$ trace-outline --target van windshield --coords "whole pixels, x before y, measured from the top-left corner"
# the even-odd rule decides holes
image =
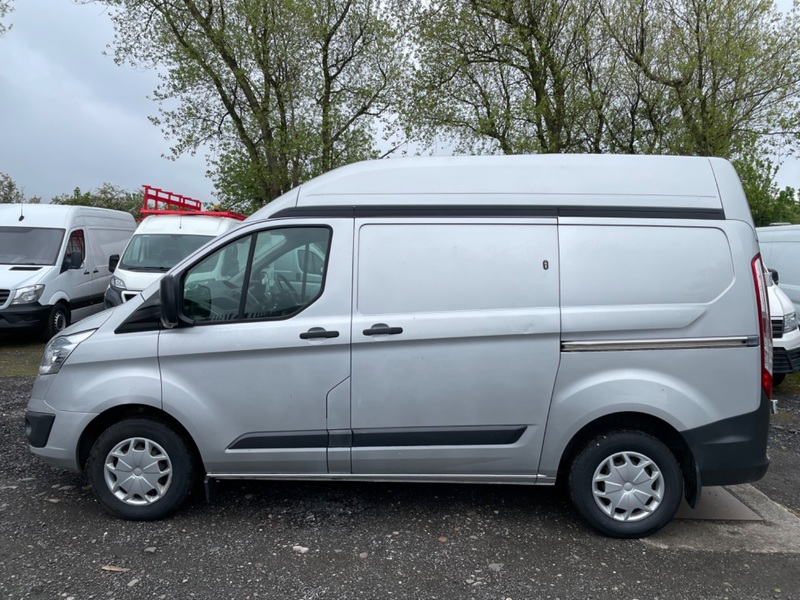
[[[55,265],[57,260],[65,231],[64,229],[5,226],[0,228],[0,264],[23,265]]]
[[[211,236],[176,234],[142,234],[133,236],[128,246],[121,257],[118,268],[133,271],[167,271],[184,258],[214,238]]]

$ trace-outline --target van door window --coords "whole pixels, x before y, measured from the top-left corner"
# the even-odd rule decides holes
[[[263,231],[240,238],[213,253],[189,269],[184,277],[183,300],[183,312],[197,324],[213,322],[288,318],[298,313],[315,301],[322,292],[325,268],[331,236],[330,228],[324,227],[288,227]]]
[[[82,230],[75,230],[70,235],[68,242],[64,261],[66,266],[70,264],[74,253],[80,253],[81,261],[81,265],[86,257],[84,232]],[[78,268],[80,265],[72,265],[73,268]]]

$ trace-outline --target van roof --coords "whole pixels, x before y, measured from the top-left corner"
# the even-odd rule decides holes
[[[304,207],[418,205],[445,205],[584,206],[724,210],[728,217],[752,221],[738,177],[729,162],[718,158],[673,156],[552,154],[544,155],[421,157],[366,161],[344,166],[314,178],[285,194],[252,215],[249,220],[269,217],[286,208]],[[728,205],[726,195],[737,197]]]
[[[800,225],[773,225],[757,228],[757,232],[759,241],[781,242],[796,241],[800,240]]]
[[[0,225],[9,226],[54,228],[71,228],[75,219],[79,217],[88,218],[101,218],[105,223],[132,229],[136,225],[133,216],[125,211],[93,207],[47,204],[6,204],[0,206]],[[20,215],[25,216],[21,221]]]
[[[137,233],[163,234],[178,233],[193,235],[216,236],[239,225],[242,221],[232,218],[213,216],[207,216],[192,214],[187,215],[173,214],[161,214],[146,217],[139,225]]]

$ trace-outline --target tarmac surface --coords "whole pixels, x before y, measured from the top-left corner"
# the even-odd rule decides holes
[[[272,482],[221,482],[217,502],[211,506],[198,497],[174,517],[155,523],[124,522],[103,512],[82,476],[48,467],[29,452],[23,430],[24,409],[33,377],[0,377],[0,598],[83,599],[251,598],[288,599],[513,599],[800,599],[800,386],[789,381],[777,391],[780,413],[772,418],[770,445],[772,464],[766,478],[753,485],[706,489],[699,510],[681,509],[680,516],[659,533],[644,540],[618,540],[601,537],[583,524],[559,489],[509,486]]]

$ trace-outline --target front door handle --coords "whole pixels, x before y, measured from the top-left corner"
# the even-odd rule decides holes
[[[400,334],[404,331],[402,327],[389,327],[388,325],[381,323],[377,323],[379,324],[374,324],[371,328],[363,330],[363,335],[367,336],[380,335],[395,335]]]
[[[340,335],[338,331],[328,331],[323,328],[319,327],[315,327],[310,329],[306,332],[300,334],[299,337],[302,339],[336,338]]]

